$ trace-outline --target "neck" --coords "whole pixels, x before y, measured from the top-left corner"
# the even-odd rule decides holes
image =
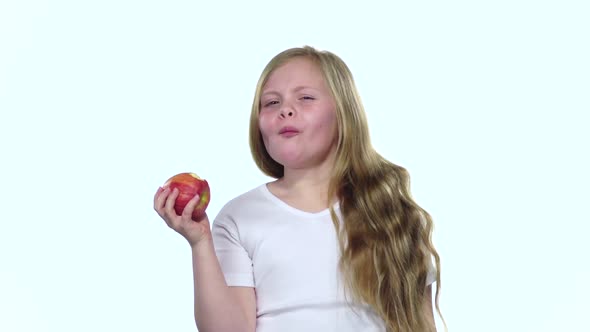
[[[289,168],[285,167],[283,177],[276,181],[277,188],[286,196],[304,197],[317,202],[325,202],[326,204],[331,204],[336,201],[333,199],[328,203],[328,192],[329,184],[333,168],[334,162],[333,158],[328,158],[326,161],[314,167],[298,169]]]
[[[321,193],[326,196],[327,194],[329,183],[329,174],[315,172],[312,170],[293,170],[289,171],[285,170],[284,176],[276,182],[283,189],[303,194],[314,193]]]

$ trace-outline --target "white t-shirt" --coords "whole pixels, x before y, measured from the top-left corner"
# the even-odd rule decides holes
[[[228,286],[238,286],[255,287],[257,302],[257,332],[334,332],[385,332],[383,321],[367,306],[350,304],[345,297],[337,267],[339,252],[337,236],[328,209],[317,213],[304,212],[288,205],[269,191],[267,185],[263,184],[233,199],[223,207],[211,225],[215,250]],[[434,282],[435,274],[432,268],[427,284]],[[339,206],[335,205],[336,214],[340,217]]]

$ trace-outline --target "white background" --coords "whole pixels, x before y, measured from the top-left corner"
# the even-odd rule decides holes
[[[590,271],[588,257],[590,163],[588,159],[590,95],[590,11],[587,1],[453,1],[392,2],[262,1],[66,1],[0,0],[0,184],[0,331],[19,331],[194,331],[191,256],[186,240],[168,228],[152,209],[153,192],[171,175],[190,170],[209,180],[213,194],[208,213],[212,219],[229,199],[267,180],[255,167],[248,148],[248,119],[257,77],[270,57],[287,48],[307,44],[339,54],[353,71],[368,115],[373,143],[384,156],[410,170],[414,199],[435,218],[434,241],[442,257],[441,307],[451,331],[590,331],[587,321]]]

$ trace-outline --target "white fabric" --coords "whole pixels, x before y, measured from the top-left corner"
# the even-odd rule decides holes
[[[257,332],[328,332],[332,331],[345,332],[385,332],[382,321],[368,306],[352,306],[347,304],[337,269],[339,254],[337,237],[328,209],[318,213],[309,213],[293,208],[272,194],[265,183],[233,199],[222,208],[211,226],[216,253],[228,286],[255,287],[257,302]],[[427,284],[434,282],[435,275],[432,269]],[[337,204],[336,213],[340,216]]]

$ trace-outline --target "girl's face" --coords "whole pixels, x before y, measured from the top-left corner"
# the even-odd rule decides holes
[[[266,149],[271,157],[286,168],[295,169],[307,168],[320,165],[335,153],[337,130],[335,103],[327,86],[319,67],[307,58],[293,58],[272,72],[262,89],[259,122],[260,129]]]

